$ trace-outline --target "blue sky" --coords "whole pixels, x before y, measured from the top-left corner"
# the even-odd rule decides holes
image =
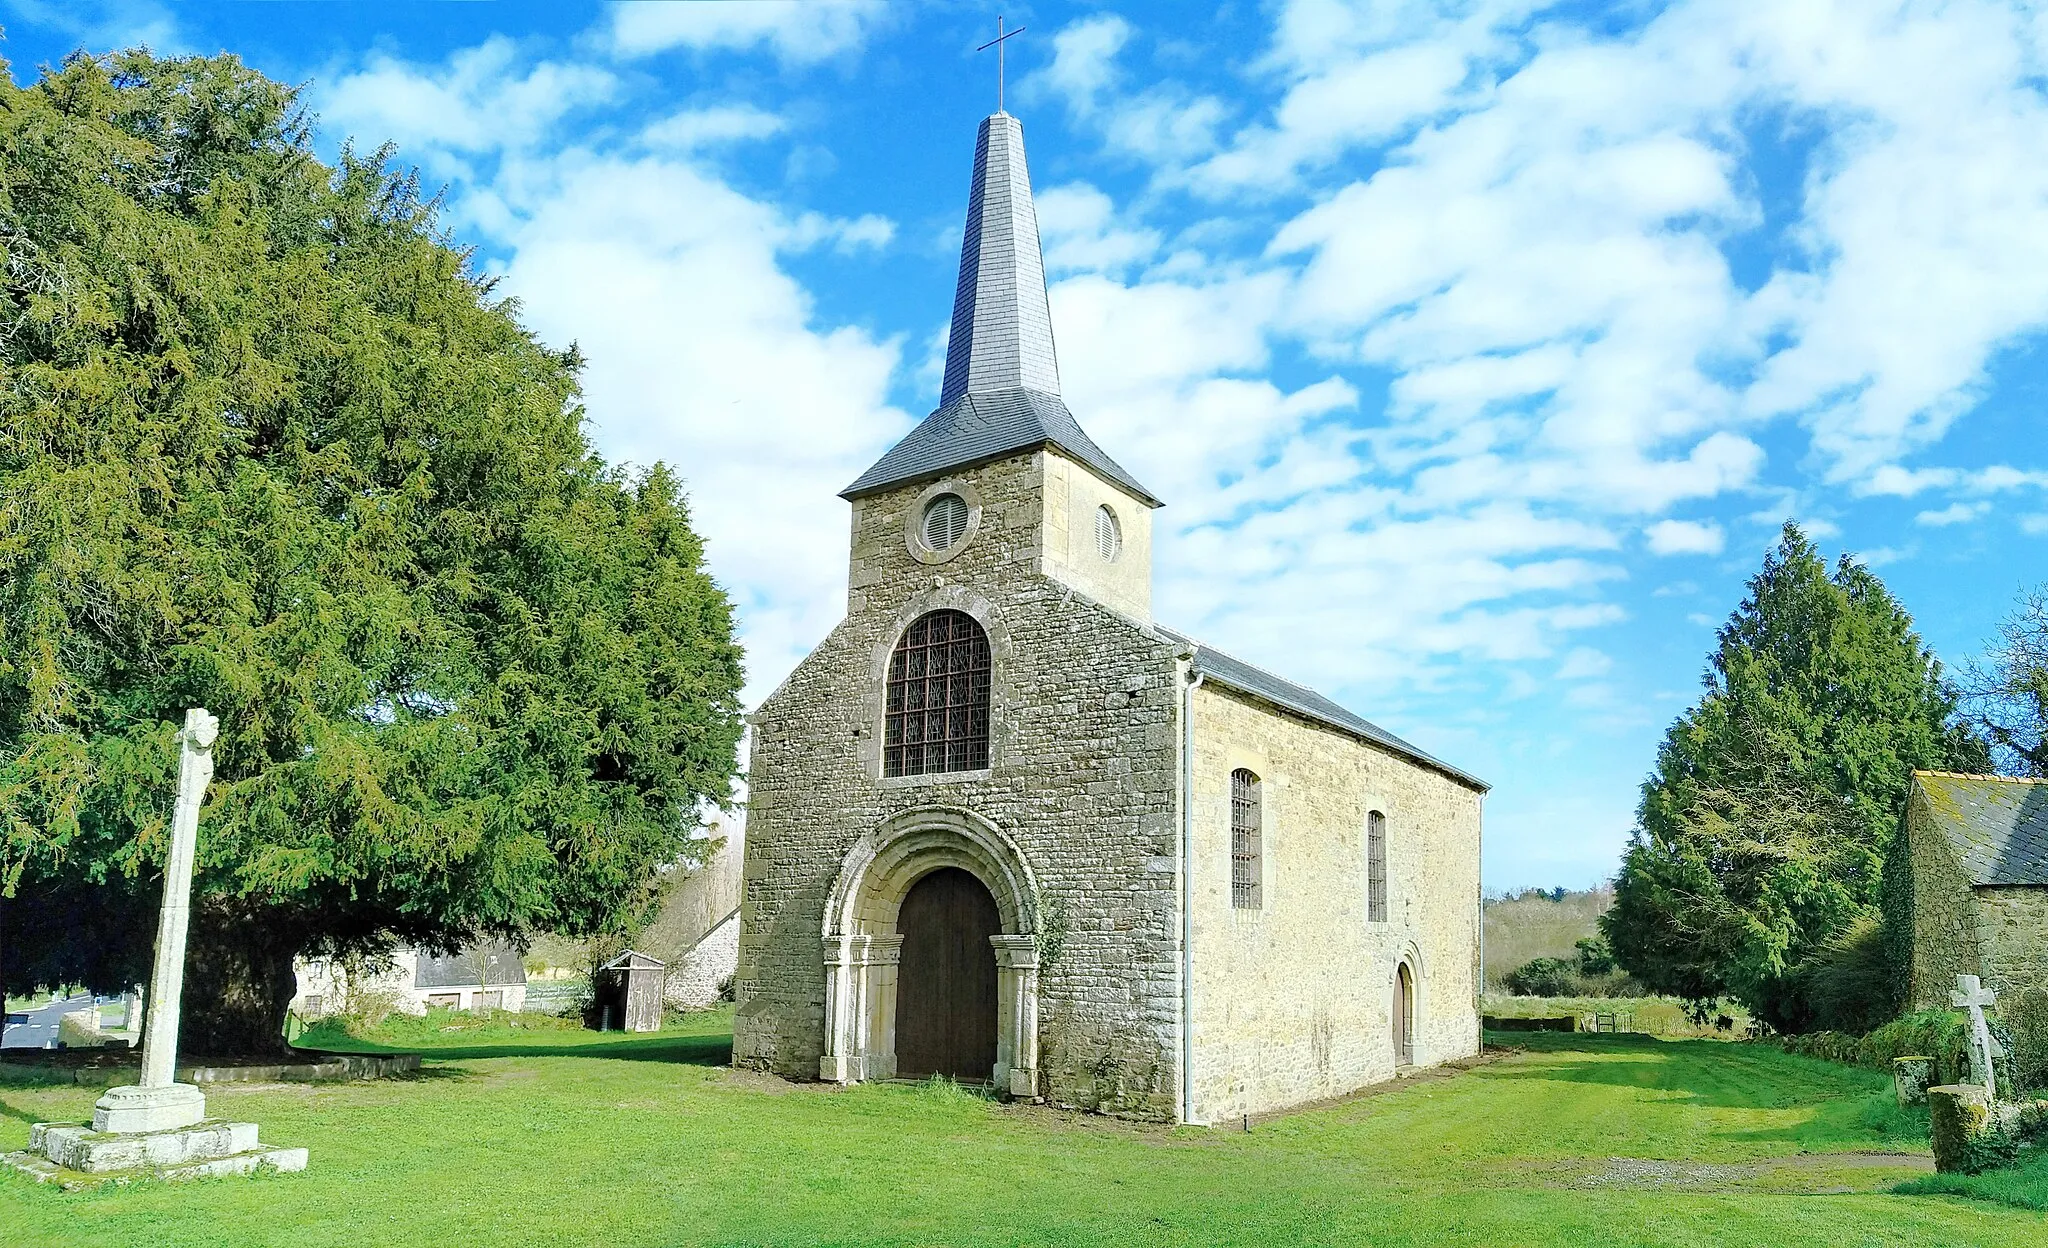
[[[1497,785],[1487,807],[1487,885],[1584,884],[1611,874],[1659,735],[1694,696],[1711,636],[1786,517],[1874,564],[1950,663],[1980,651],[2021,587],[2048,577],[2048,458],[2040,413],[2048,377],[2048,15],[2003,3],[1362,4],[1277,0],[1216,6],[1010,4],[1009,108],[1026,123],[1066,398],[1095,438],[1161,497],[1155,602],[1161,620],[1323,690]],[[306,90],[326,149],[387,142],[447,193],[449,227],[522,299],[536,333],[584,347],[592,436],[609,457],[673,462],[687,478],[714,569],[742,607],[752,698],[767,692],[841,614],[847,483],[934,404],[976,122],[993,107],[995,6],[960,4],[69,4],[0,2],[16,78],[79,47],[231,52]]]

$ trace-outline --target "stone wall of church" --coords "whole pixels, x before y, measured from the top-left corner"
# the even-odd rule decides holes
[[[1982,961],[1981,979],[2002,995],[2015,994],[2029,988],[2048,986],[2048,886],[2000,886],[1974,889],[1976,930]]]
[[[1396,1066],[1391,1014],[1397,962],[1405,956],[1415,971],[1414,1063],[1425,1066],[1475,1054],[1480,1045],[1477,998],[1481,794],[1465,785],[1378,747],[1207,683],[1194,692],[1194,1118],[1213,1123],[1333,1096],[1394,1076]],[[1231,892],[1230,774],[1239,767],[1259,776],[1262,814],[1261,903],[1256,909],[1234,907]],[[1366,815],[1375,808],[1387,816],[1388,921],[1368,922]]]
[[[1910,793],[1904,828],[1909,852],[1913,943],[1910,993],[1914,1009],[1946,1007],[1958,973],[1984,975],[1972,891],[1946,837],[1932,824],[1925,793],[1916,786]]]
[[[975,507],[972,536],[957,555],[941,562],[913,553],[905,533],[928,489],[909,488],[856,502],[847,615],[755,716],[735,1024],[735,1062],[799,1078],[816,1078],[824,1042],[823,912],[845,856],[859,838],[895,814],[926,805],[969,809],[1006,831],[1026,857],[1040,889],[1040,1086],[1054,1102],[1143,1116],[1171,1117],[1176,1103],[1178,990],[1176,647],[1136,622],[1043,575],[1045,451],[960,472],[948,483]],[[941,606],[968,611],[988,628],[993,652],[991,767],[956,776],[881,777],[882,686],[890,651],[910,621]]]

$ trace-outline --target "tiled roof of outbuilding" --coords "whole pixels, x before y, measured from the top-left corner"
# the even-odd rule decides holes
[[[1209,680],[1253,696],[1271,704],[1370,741],[1481,791],[1490,790],[1489,784],[1433,756],[1354,713],[1316,691],[1290,681],[1164,627],[1157,628],[1160,633],[1195,648],[1193,670]]]
[[[1934,824],[1955,849],[1967,877],[1975,886],[2048,885],[2048,782],[2014,778],[1916,770],[1912,783],[1921,791]]]

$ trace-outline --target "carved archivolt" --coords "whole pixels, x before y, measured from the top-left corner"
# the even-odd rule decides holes
[[[821,935],[826,984],[825,1050],[820,1063],[820,1078],[843,1083],[894,1077],[896,988],[902,938],[897,932],[897,913],[910,886],[930,872],[947,867],[963,868],[982,882],[997,903],[1003,931],[992,938],[998,978],[997,1061],[991,1075],[996,1086],[1016,1096],[1037,1096],[1038,910],[1036,881],[1016,842],[989,821],[969,811],[950,807],[926,807],[894,815],[858,841],[848,854],[827,898]]]

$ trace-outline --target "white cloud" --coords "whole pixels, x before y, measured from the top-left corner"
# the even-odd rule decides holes
[[[1151,260],[1161,248],[1162,236],[1157,229],[1128,227],[1118,224],[1113,203],[1107,195],[1085,182],[1051,188],[1036,195],[1036,209],[1046,263],[1052,271],[1089,271],[1119,273]]]
[[[1959,474],[1955,470],[1934,468],[1913,470],[1894,464],[1885,464],[1877,467],[1857,486],[1857,492],[1864,494],[1909,497],[1931,488],[1943,488],[1954,484]]]
[[[1982,502],[1973,503],[1957,502],[1943,509],[1921,511],[1915,517],[1915,522],[1923,526],[1942,527],[1966,523],[1976,519],[1989,510],[1989,504]]]
[[[1719,525],[1709,522],[1666,520],[1650,525],[1645,531],[1646,542],[1651,553],[1662,556],[1677,555],[1717,555],[1724,549],[1725,534]]]
[[[1093,114],[1119,77],[1115,60],[1134,32],[1130,23],[1120,16],[1105,14],[1070,23],[1052,36],[1053,57],[1046,67],[1025,77],[1018,86],[1024,98],[1057,98],[1079,115]]]
[[[613,6],[610,45],[614,52],[625,57],[643,57],[674,48],[741,50],[766,47],[781,61],[795,65],[809,65],[860,47],[873,29],[888,18],[887,6],[876,0],[694,0],[688,3],[630,3]]]
[[[651,147],[690,151],[709,146],[771,137],[784,131],[787,124],[785,118],[749,105],[724,105],[682,111],[649,126],[642,134],[642,142]]]
[[[1229,111],[1216,97],[1190,92],[1168,82],[1135,91],[1124,86],[1125,75],[1117,60],[1135,32],[1129,21],[1114,15],[1098,15],[1069,24],[1053,36],[1054,55],[1049,64],[1019,80],[1017,94],[1025,101],[1057,101],[1077,118],[1096,126],[1113,149],[1151,161],[1175,166],[1201,158],[1214,148]]]
[[[27,25],[48,27],[62,32],[79,47],[96,52],[144,47],[159,55],[186,55],[196,50],[178,23],[173,10],[156,0],[10,0],[10,7]]]
[[[318,110],[328,128],[370,147],[388,140],[402,145],[402,159],[430,158],[436,153],[478,153],[526,147],[541,139],[569,112],[611,99],[619,85],[610,71],[594,66],[549,62],[527,65],[517,43],[495,35],[480,45],[453,53],[442,66],[429,68],[402,62],[381,53],[369,54],[360,70],[335,76],[317,95]]]
[[[1572,649],[1558,668],[1554,678],[1561,680],[1586,680],[1606,675],[1613,667],[1612,659],[1600,651],[1584,647]]]
[[[2022,516],[2019,520],[2019,525],[2023,533],[2034,536],[2048,536],[2048,514],[2034,513]]]
[[[584,388],[594,436],[606,454],[640,463],[666,458],[683,475],[712,566],[739,602],[748,647],[749,697],[758,698],[829,628],[842,607],[845,549],[827,535],[844,532],[846,513],[836,494],[885,444],[909,428],[908,417],[887,402],[901,348],[857,329],[817,324],[809,295],[779,264],[778,252],[820,242],[819,225],[745,196],[701,168],[660,156],[630,159],[572,152],[516,171],[507,288],[524,300],[528,322],[550,343],[580,342],[587,359]]]

